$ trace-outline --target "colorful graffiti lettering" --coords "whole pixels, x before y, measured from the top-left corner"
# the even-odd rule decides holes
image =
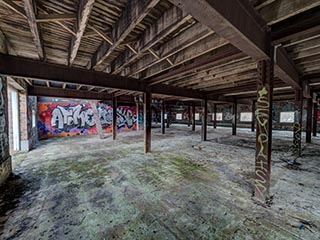
[[[97,134],[96,124],[93,111],[90,104],[72,104],[48,102],[38,102],[38,115],[39,119],[38,124],[39,134],[39,138],[46,138],[54,136],[67,136],[80,135]],[[135,107],[125,106],[119,106],[117,109],[117,127],[119,131],[136,129],[137,116]],[[112,132],[112,116],[113,114],[111,105],[104,103],[100,103],[97,108],[103,131],[107,133]]]

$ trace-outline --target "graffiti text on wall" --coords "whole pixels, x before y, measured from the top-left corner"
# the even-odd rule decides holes
[[[90,104],[70,104],[46,102],[38,102],[38,108],[39,120],[38,122],[39,136],[43,138],[54,136],[63,136],[97,134],[96,124],[93,111]],[[130,130],[136,129],[136,123],[137,119],[136,115],[136,111],[134,107],[124,106],[119,106],[117,109],[117,126],[118,130]],[[104,132],[112,132],[112,108],[110,105],[103,103],[99,103],[98,110],[99,116]]]

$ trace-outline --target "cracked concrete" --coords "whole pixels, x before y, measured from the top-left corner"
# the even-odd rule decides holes
[[[209,127],[207,142],[200,142],[200,129],[193,133],[185,126],[176,125],[169,128],[164,136],[160,134],[160,129],[153,129],[152,153],[144,155],[143,150],[143,131],[120,133],[117,141],[112,141],[111,137],[101,140],[96,136],[89,136],[51,139],[41,141],[39,146],[30,152],[13,156],[14,174],[0,192],[0,239],[151,239],[320,239],[320,138],[315,138],[313,144],[304,145],[303,157],[297,160],[301,165],[296,169],[289,169],[285,161],[290,159],[291,132],[274,132],[271,190],[273,196],[273,204],[269,207],[260,206],[251,199],[253,186],[255,134],[240,128],[237,136],[231,136],[231,129],[223,128],[213,129]]]

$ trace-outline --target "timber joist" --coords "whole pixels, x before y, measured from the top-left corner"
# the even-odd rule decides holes
[[[0,0],[0,25],[1,39],[0,46],[6,46],[6,52],[23,58],[39,59],[49,64],[68,65],[73,67],[62,70],[67,75],[78,74],[84,69],[93,69],[83,74],[89,79],[75,80],[61,75],[57,84],[57,74],[51,71],[53,76],[20,74],[35,86],[60,87],[64,89],[84,90],[109,94],[114,92],[118,95],[134,95],[145,91],[147,86],[159,93],[152,92],[154,96],[167,96],[171,95],[200,98],[212,93],[228,94],[228,89],[244,86],[255,86],[257,79],[257,61],[269,59],[274,59],[274,74],[276,79],[281,79],[286,86],[299,90],[302,86],[301,79],[320,73],[320,2],[316,0],[300,1],[294,3],[290,0],[263,0],[259,1],[239,0],[228,0],[221,3],[216,0],[98,0],[63,1],[51,0],[28,0],[18,1]],[[106,73],[112,74],[117,81],[95,81]],[[34,76],[38,81],[41,76],[49,78],[49,82],[32,81]],[[316,85],[310,85],[311,90],[319,91]],[[316,83],[320,81],[317,77]]]

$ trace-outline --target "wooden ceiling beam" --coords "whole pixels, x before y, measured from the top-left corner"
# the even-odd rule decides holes
[[[40,23],[49,22],[66,21],[74,20],[76,19],[76,15],[74,14],[39,14],[36,19],[36,22]]]
[[[28,94],[31,96],[38,96],[51,97],[72,98],[86,99],[105,100],[111,100],[111,95],[106,93],[91,92],[89,91],[77,90],[67,89],[42,87],[38,86],[30,86],[28,89]]]
[[[193,18],[182,11],[182,10],[174,6],[163,13],[161,17],[157,20],[149,27],[145,30],[135,45],[138,52],[137,54],[133,54],[133,53],[127,50],[125,51],[114,60],[112,64],[112,73],[117,74],[121,72],[123,68],[128,66],[138,58],[145,52],[149,50],[152,51],[152,47],[164,38],[173,32],[184,24]]]
[[[170,79],[175,78],[182,75],[192,73],[201,70],[205,69],[211,66],[221,64],[222,62],[229,61],[238,57],[243,57],[244,55],[236,48],[230,45],[226,46],[216,50],[212,55],[208,56],[202,56],[196,59],[192,62],[183,66],[181,66],[158,76],[151,78],[151,79],[147,81],[152,84],[153,83],[165,82],[166,81]]]
[[[236,1],[230,0],[225,1],[221,5],[221,1],[213,0],[169,0],[174,4],[186,12],[190,14],[201,23],[207,26],[219,35],[227,40],[233,45],[251,57],[255,60],[267,59],[270,58],[270,42],[267,41],[268,37],[267,25],[266,24],[253,8],[250,2],[245,0],[240,0]]]
[[[43,45],[43,41],[40,27],[38,23],[36,21],[36,17],[37,11],[36,7],[35,2],[34,0],[24,0],[24,7],[25,11],[28,21],[29,25],[38,54],[40,60],[44,60],[45,58],[45,54]]]
[[[277,47],[275,53],[274,71],[274,75],[279,78],[286,83],[296,89],[301,89],[301,82],[299,74],[293,62],[288,56],[284,48],[280,47]]]
[[[77,16],[76,22],[74,30],[75,30],[76,36],[73,36],[70,43],[69,56],[69,60],[68,58],[69,65],[72,65],[77,55],[81,42],[82,37],[87,26],[87,25],[95,0],[80,0],[78,7]]]
[[[92,57],[90,64],[91,68],[94,68],[99,65],[113,52],[134,29],[144,18],[159,1],[160,0],[132,0],[128,2],[126,9],[122,13],[118,21],[114,24],[112,32],[113,45],[107,46],[104,41]]]
[[[157,56],[158,54],[159,58],[153,55],[154,54],[147,55],[143,57],[139,60],[130,66],[129,71],[129,76],[132,76],[145,70],[163,61],[177,53],[189,47],[207,37],[214,34],[214,32],[198,22],[191,27],[181,33],[162,45],[158,51]]]
[[[12,10],[17,13],[24,18],[28,18],[27,17],[25,14],[25,10],[16,4],[11,0],[1,0],[1,2],[3,2],[6,6]]]
[[[151,88],[147,87],[146,83],[137,79],[115,75],[97,71],[79,68],[56,64],[19,57],[2,54],[0,54],[0,74],[11,76],[20,77],[45,81],[47,80],[55,82],[59,82],[65,84],[69,84],[107,88],[139,92],[146,92],[148,88],[152,93],[199,99],[203,99],[205,97],[204,92],[161,84],[153,85]]]

